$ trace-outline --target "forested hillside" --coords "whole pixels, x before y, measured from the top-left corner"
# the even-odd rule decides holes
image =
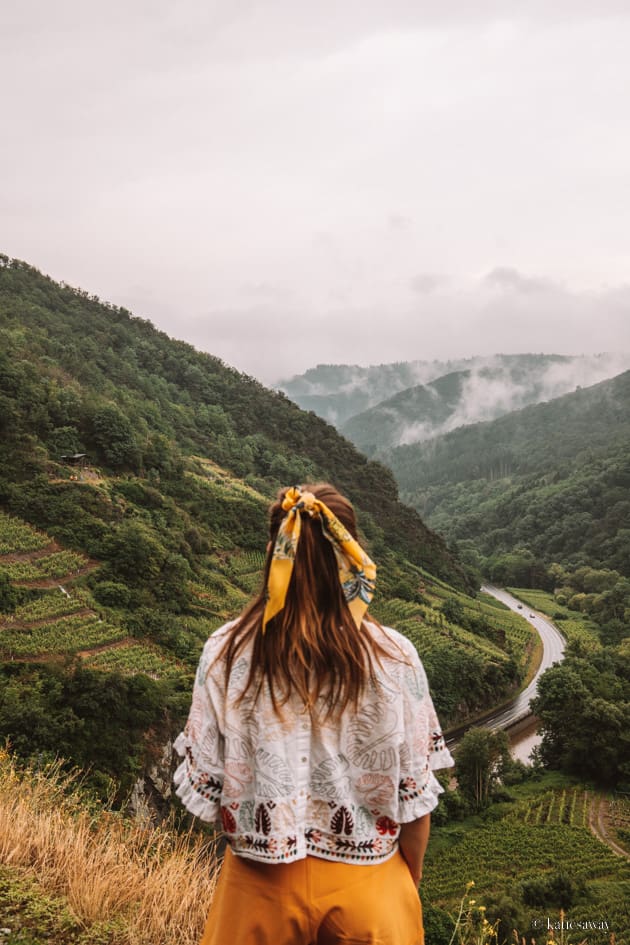
[[[399,503],[392,473],[362,456],[329,425],[215,359],[159,332],[150,323],[51,280],[25,264],[3,258],[0,281],[0,737],[9,736],[17,753],[45,758],[58,753],[87,769],[97,789],[128,791],[147,753],[166,743],[188,705],[192,673],[204,640],[220,623],[237,614],[259,585],[265,542],[266,506],[281,484],[330,478],[355,501],[365,542],[380,567],[375,615],[406,630],[423,653],[445,723],[461,720],[509,694],[525,674],[533,635],[518,619],[511,620],[470,596],[473,581],[442,539],[425,527],[416,513]],[[448,601],[459,600],[456,614]]]
[[[454,372],[440,377],[426,385],[419,385],[409,388],[350,418],[341,425],[341,432],[370,457],[386,449],[405,443],[411,443],[430,438],[435,432],[439,432],[456,412],[461,400],[464,383],[470,376],[469,372]]]
[[[400,486],[408,491],[421,484],[452,483],[478,478],[493,479],[546,471],[553,465],[562,472],[580,465],[594,455],[605,455],[611,446],[627,443],[630,437],[630,371],[616,377],[565,395],[543,404],[532,405],[489,423],[478,424],[454,431],[430,443],[404,447],[392,453],[391,460]]]
[[[185,343],[173,341],[149,323],[65,286],[60,286],[23,263],[9,263],[5,256],[0,271],[0,324],[2,328],[0,417],[7,464],[19,472],[19,465],[38,458],[37,445],[46,450],[48,460],[65,453],[87,451],[93,460],[111,469],[151,476],[175,475],[182,456],[200,452],[270,495],[279,484],[329,476],[362,510],[364,527],[380,530],[383,541],[452,583],[464,586],[467,578],[439,538],[397,501],[397,487],[388,469],[367,460],[323,421],[299,410],[281,394],[275,393]],[[26,435],[34,438],[29,449],[22,449],[18,463],[15,456]]]
[[[571,568],[582,566],[611,569],[630,576],[630,371],[615,378],[546,403],[532,406],[494,421],[460,429],[437,439],[392,451],[389,460],[406,499],[486,573],[492,572],[500,558],[510,553],[510,567],[519,563],[520,573],[496,573],[495,577],[515,584],[536,586],[549,563],[557,562]]]
[[[527,604],[552,616],[567,640],[566,659],[542,675],[534,710],[541,720],[541,758],[548,766],[626,790],[630,773],[628,662],[630,619],[630,371],[612,379],[543,404],[531,406],[491,422],[461,428],[437,439],[391,451],[391,463],[406,498],[447,538],[469,564],[498,584],[517,586],[516,595]]]
[[[427,384],[441,375],[466,368],[474,364],[474,359],[460,359],[456,361],[413,361],[367,366],[341,364],[321,364],[289,379],[279,381],[278,386],[296,403],[304,409],[312,411],[337,426],[341,425],[349,418],[389,398],[399,392],[420,384]]]
[[[370,456],[377,456],[381,450],[426,439],[449,431],[459,426],[492,419],[528,405],[552,399],[581,387],[589,386],[616,375],[630,367],[630,354],[618,353],[571,356],[553,354],[495,354],[451,361],[411,361],[362,367],[354,365],[320,365],[278,384],[297,404],[327,419]]]
[[[386,456],[388,450],[399,445],[411,444],[440,435],[462,426],[493,419],[531,404],[551,399],[574,390],[585,377],[600,381],[614,365],[608,355],[597,358],[573,358],[556,355],[498,355],[491,358],[473,360],[473,368],[443,375],[428,384],[409,388],[348,420],[340,426],[341,432],[370,456]]]

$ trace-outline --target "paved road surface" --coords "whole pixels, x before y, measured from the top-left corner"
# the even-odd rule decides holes
[[[480,589],[502,602],[530,622],[539,634],[543,643],[543,655],[539,669],[530,683],[509,705],[505,706],[499,711],[474,724],[493,729],[506,729],[532,714],[528,704],[536,692],[538,680],[542,673],[554,663],[563,660],[565,641],[561,634],[550,621],[516,598],[503,589],[486,584]],[[459,739],[449,740],[449,747]]]
[[[529,684],[514,700],[511,704],[483,721],[484,726],[495,728],[506,728],[531,714],[528,703],[535,695],[539,677],[554,663],[563,660],[565,640],[555,626],[546,618],[536,612],[504,590],[487,584],[482,586],[481,590],[499,600],[518,613],[531,623],[539,634],[543,643],[543,655],[540,666],[535,676]]]

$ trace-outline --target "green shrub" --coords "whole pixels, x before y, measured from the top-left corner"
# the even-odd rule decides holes
[[[0,613],[13,613],[18,603],[18,595],[9,578],[5,572],[0,571]]]
[[[128,607],[131,599],[131,593],[128,587],[124,584],[112,581],[104,581],[95,585],[93,589],[93,595],[97,601],[107,607],[122,608]]]
[[[521,886],[521,895],[524,903],[531,906],[543,908],[547,907],[566,910],[570,908],[585,892],[585,885],[583,881],[575,881],[566,871],[561,870],[547,876],[538,876],[524,880]]]

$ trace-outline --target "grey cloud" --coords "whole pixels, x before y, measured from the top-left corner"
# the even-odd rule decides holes
[[[507,369],[496,369],[496,359],[488,359],[485,366],[497,372],[487,377],[479,367],[472,372],[464,384],[460,407],[440,432],[446,432],[462,425],[492,418],[519,408],[532,400],[530,394],[533,377],[524,378],[520,383],[511,377]],[[535,399],[539,401],[550,400],[574,390],[579,386],[586,387],[611,377],[630,368],[630,351],[625,355],[608,353],[571,359],[548,364],[535,380],[538,393]]]
[[[401,304],[381,309],[363,307],[320,309],[306,306],[265,303],[246,307],[208,311],[203,317],[177,321],[178,331],[197,345],[270,384],[299,373],[316,364],[380,364],[399,361],[461,359],[472,355],[488,357],[484,363],[492,366],[495,353],[553,353],[594,356],[580,374],[550,368],[544,383],[551,397],[575,384],[586,385],[600,379],[597,354],[606,351],[619,352],[619,371],[630,365],[630,287],[582,293],[555,288],[550,292],[488,294],[483,284],[465,291],[444,291],[427,297],[420,311]],[[503,401],[510,393],[499,377],[493,390],[484,382],[484,398]],[[357,377],[346,380],[348,392],[363,383],[364,371],[357,367]],[[432,378],[424,365],[419,365],[415,383],[426,383]],[[600,371],[601,377],[610,376],[610,361]],[[482,388],[470,401],[480,401]],[[285,331],[283,326],[294,325],[293,331]]]
[[[554,284],[551,280],[538,277],[529,277],[522,274],[515,268],[503,266],[495,268],[485,276],[484,281],[488,286],[495,287],[504,290],[510,290],[521,293],[561,291],[561,287]]]
[[[400,432],[397,445],[409,445],[426,440],[443,431],[437,429],[433,425],[419,421],[420,422],[405,425]]]
[[[420,295],[429,294],[448,283],[446,277],[433,273],[419,273],[411,279],[410,284],[412,291]]]
[[[614,376],[630,368],[630,350],[627,354],[609,353],[579,357],[547,363],[544,367],[534,366],[518,380],[500,357],[488,357],[479,360],[464,381],[458,406],[443,424],[432,424],[421,420],[403,425],[398,434],[398,445],[406,445],[449,432],[461,426],[492,419],[532,403],[547,401],[575,390],[578,386],[587,387]]]
[[[308,6],[289,0],[220,1],[113,0],[98,5],[72,0],[22,0],[3,9],[0,56],[5,136],[0,154],[0,202],[4,251],[138,313],[269,382],[317,362],[374,362],[538,350],[583,351],[630,348],[627,287],[616,287],[628,271],[626,220],[630,209],[626,180],[630,151],[626,99],[630,10],[625,2],[479,0],[437,3],[426,0],[327,0]],[[301,328],[288,338],[283,328],[288,322]]]
[[[393,213],[388,216],[388,224],[390,229],[395,231],[402,232],[410,230],[413,226],[413,219],[410,217],[403,214]]]
[[[321,0],[316,6],[303,6],[291,0],[271,0],[263,5],[257,0],[236,0],[201,4],[196,0],[181,0],[176,5],[162,0],[109,0],[108,4],[87,5],[81,0],[23,0],[3,10],[3,30],[0,36],[0,47],[8,50],[21,43],[44,47],[76,41],[76,55],[83,39],[91,35],[100,41],[103,62],[108,56],[126,71],[148,65],[163,71],[176,62],[189,64],[210,51],[220,60],[262,59],[282,55],[293,57],[307,54],[324,55],[371,36],[391,31],[434,29],[468,29],[511,20],[553,25],[585,19],[627,18],[630,14],[626,0],[541,0],[452,0],[438,4],[429,0]]]
[[[285,305],[294,299],[294,292],[287,287],[282,285],[266,281],[262,281],[254,283],[245,283],[243,286],[243,292],[247,295],[260,300],[261,302],[278,303]]]

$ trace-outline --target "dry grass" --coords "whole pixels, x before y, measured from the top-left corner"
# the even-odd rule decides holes
[[[133,824],[114,812],[89,809],[81,797],[77,779],[63,773],[57,764],[40,771],[19,769],[7,751],[0,751],[0,861],[34,875],[44,891],[65,898],[71,911],[86,928],[96,923],[113,922],[117,928],[115,945],[198,945],[216,879],[217,861],[213,848],[201,839],[179,835],[165,828],[147,829]]]

